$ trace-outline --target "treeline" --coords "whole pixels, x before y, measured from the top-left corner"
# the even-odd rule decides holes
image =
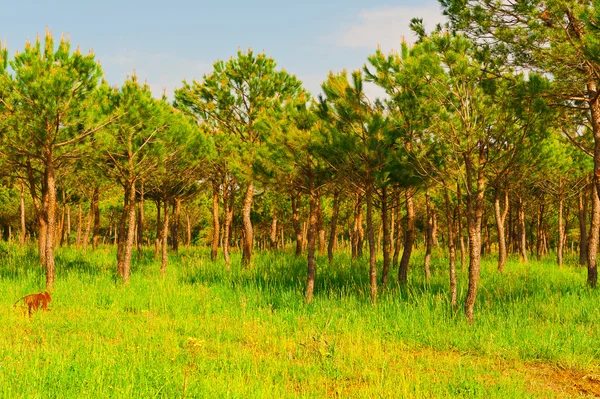
[[[6,174],[0,216],[2,224],[16,230],[22,243],[28,235],[37,237],[41,264],[45,267],[47,289],[54,288],[54,247],[59,243],[97,246],[101,239],[117,245],[117,272],[127,284],[134,246],[153,243],[166,273],[169,245],[176,251],[181,239],[189,246],[195,237],[210,239],[212,260],[216,260],[221,249],[228,269],[231,247],[240,247],[243,267],[251,267],[255,247],[275,249],[294,243],[297,256],[307,255],[306,302],[312,301],[316,271],[315,252],[326,253],[330,263],[337,248],[348,247],[354,260],[368,250],[371,301],[376,302],[379,288],[393,279],[407,285],[415,242],[422,242],[425,250],[424,273],[428,278],[433,249],[440,246],[448,253],[449,295],[452,306],[458,306],[456,264],[468,269],[468,290],[464,303],[466,318],[473,323],[482,253],[497,252],[499,273],[504,270],[509,253],[518,254],[523,261],[555,252],[557,265],[563,265],[565,250],[578,251],[580,263],[588,266],[588,285],[596,287],[600,204],[597,190],[600,164],[600,106],[596,90],[600,68],[594,52],[596,13],[590,1],[549,6],[534,0],[529,8],[509,3],[494,7],[486,1],[444,1],[443,5],[450,20],[449,27],[426,33],[421,20],[413,20],[412,29],[420,38],[414,46],[402,42],[397,53],[374,52],[361,71],[330,73],[322,85],[323,94],[314,99],[294,76],[278,68],[273,58],[248,50],[227,61],[215,61],[212,72],[177,89],[173,103],[152,98],[149,88],[132,76],[119,89],[107,85],[93,54],[84,55],[63,39],[56,45],[50,32],[10,58],[5,47],[0,56],[0,161]],[[385,98],[370,99],[364,88],[373,83],[386,91]],[[31,207],[35,222],[27,234],[26,201]],[[19,201],[19,218],[8,208]],[[156,205],[156,213],[148,217],[149,204]]]

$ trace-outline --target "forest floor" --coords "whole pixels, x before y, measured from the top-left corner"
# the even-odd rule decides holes
[[[44,274],[36,262],[35,249],[4,244],[0,262],[0,398],[128,398],[132,397],[199,398],[316,398],[329,397],[350,398],[399,397],[527,398],[600,397],[600,293],[585,286],[585,269],[572,263],[558,269],[550,258],[522,265],[512,258],[503,274],[496,273],[494,257],[485,258],[474,326],[467,324],[460,307],[452,310],[448,300],[446,260],[443,253],[435,253],[432,279],[424,281],[419,252],[411,265],[409,284],[403,288],[394,283],[381,291],[376,305],[369,302],[368,269],[365,261],[352,262],[343,253],[329,266],[324,258],[317,258],[316,294],[312,304],[304,304],[305,261],[285,253],[257,252],[253,267],[241,271],[238,254],[234,253],[231,272],[226,270],[222,261],[211,263],[205,250],[184,250],[170,257],[166,276],[160,276],[160,266],[149,247],[142,258],[134,262],[131,283],[124,287],[114,275],[115,255],[110,246],[84,253],[67,248],[57,250],[57,279],[50,312],[36,312],[30,319],[14,302],[23,295],[43,290]],[[465,298],[467,272],[459,269],[459,298]]]

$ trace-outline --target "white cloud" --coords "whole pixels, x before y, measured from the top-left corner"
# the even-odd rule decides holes
[[[98,57],[104,69],[107,81],[113,85],[121,85],[126,77],[135,73],[139,81],[148,83],[154,97],[161,98],[164,90],[168,98],[172,99],[174,90],[182,85],[182,80],[192,81],[193,79],[200,80],[204,74],[212,71],[212,63],[200,60],[195,60],[171,54],[161,53],[144,53],[137,51],[128,51],[114,55],[103,57]]]
[[[422,18],[426,29],[431,30],[439,23],[446,22],[439,5],[432,3],[419,6],[406,6],[375,8],[362,10],[359,15],[360,21],[355,25],[346,27],[340,32],[335,35],[335,44],[340,47],[376,49],[379,45],[384,52],[399,49],[403,36],[407,42],[414,42],[416,37],[409,27],[410,21],[414,18]]]

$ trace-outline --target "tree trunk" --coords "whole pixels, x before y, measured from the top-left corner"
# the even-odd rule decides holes
[[[140,185],[140,197],[138,205],[137,232],[138,237],[137,238],[137,244],[138,242],[137,248],[138,260],[143,258],[144,231],[145,227],[144,224],[145,220],[144,209],[145,198],[144,186],[143,181]]]
[[[597,184],[594,183],[592,195],[592,218],[588,241],[588,277],[587,282],[589,286],[595,288],[597,283],[597,257],[599,240],[600,230],[600,200],[597,191]],[[595,179],[599,179],[596,175]]]
[[[158,259],[159,255],[160,247],[162,241],[161,214],[161,202],[159,199],[155,200],[156,208],[156,227],[155,250],[155,259]]]
[[[45,252],[46,248],[47,224],[44,212],[44,208],[46,207],[47,195],[46,183],[42,181],[42,193],[41,204],[35,188],[35,181],[30,160],[26,160],[29,188],[39,226],[38,246],[40,263],[42,267],[46,268],[46,259]]]
[[[430,191],[427,187],[425,196],[426,198],[426,211],[427,223],[425,239],[426,249],[424,261],[424,270],[425,278],[428,279],[431,277],[430,265],[431,259],[431,254],[433,243],[433,213],[431,204]]]
[[[230,258],[229,253],[230,245],[231,229],[233,217],[235,198],[234,183],[232,178],[228,187],[227,185],[224,190],[224,196],[225,218],[223,250],[224,258],[227,270],[231,269],[230,268]]]
[[[558,232],[557,255],[557,262],[560,268],[563,264],[564,237],[565,235],[563,216],[563,211],[564,201],[562,191],[562,181],[559,181],[559,198],[558,221]]]
[[[191,229],[191,224],[189,212],[186,212],[186,225],[187,235],[186,246],[188,249],[191,248],[191,238],[192,234]]]
[[[322,200],[320,190],[317,190],[317,224],[318,244],[318,248],[320,255],[324,254],[326,249],[325,234],[324,224],[323,219],[322,204]]]
[[[494,197],[494,206],[495,216],[498,238],[498,265],[497,267],[499,272],[503,272],[504,270],[507,259],[507,252],[505,228],[505,223],[509,208],[508,189],[504,188],[504,206],[502,210],[500,199],[500,188],[496,186]]]
[[[93,250],[97,249],[100,236],[100,223],[99,200],[99,186],[95,186],[93,193],[91,206],[91,210],[93,217],[92,243]]]
[[[21,181],[20,200],[20,220],[21,224],[20,245],[24,245],[26,241],[26,229],[25,206],[25,199],[24,192],[25,190],[24,185]]]
[[[536,247],[536,257],[539,262],[543,253],[543,234],[545,207],[544,199],[542,198],[539,206],[539,210],[537,224]]]
[[[400,284],[407,284],[407,276],[410,259],[415,238],[415,214],[413,198],[414,190],[412,189],[407,189],[405,194],[407,217],[407,224],[404,242],[403,254],[400,262],[398,279],[399,279]]]
[[[463,233],[463,227],[462,220],[463,222],[462,205],[462,201],[463,201],[461,192],[461,188],[459,183],[457,183],[457,209],[458,229],[458,233],[460,248],[461,266],[461,270],[465,271],[466,267],[466,251]]]
[[[524,202],[521,196],[519,196],[518,201],[518,206],[519,240],[519,249],[521,260],[526,263],[528,262],[526,243],[526,228],[525,219]]]
[[[174,201],[173,218],[171,226],[172,230],[171,231],[171,246],[173,251],[177,254],[179,247],[179,230],[180,222],[181,204],[181,200],[179,197],[175,197],[173,201]]]
[[[276,250],[277,248],[278,241],[277,228],[278,219],[274,208],[272,211],[273,215],[270,228],[270,233],[269,237],[270,245],[271,250]]]
[[[212,205],[212,235],[211,256],[211,261],[215,262],[217,259],[219,243],[220,232],[219,209],[219,199],[220,187],[219,183],[215,180],[213,180],[212,185],[212,198],[213,196]]]
[[[314,293],[314,287],[316,270],[315,263],[316,238],[317,222],[317,195],[313,187],[313,181],[312,172],[309,172],[309,224],[307,236],[307,280],[305,292],[305,301],[308,305],[312,301]]]
[[[388,190],[387,186],[382,188],[381,203],[381,215],[383,235],[383,259],[382,280],[382,284],[384,287],[387,286],[389,279],[389,272],[391,260],[390,258],[391,246],[391,232],[390,226],[389,207]]]
[[[252,262],[253,231],[251,219],[251,213],[254,191],[254,182],[250,181],[247,188],[242,208],[243,230],[244,233],[243,240],[242,266],[247,267],[251,266]]]
[[[367,210],[366,214],[367,230],[367,238],[369,246],[369,266],[370,288],[370,298],[372,303],[376,303],[377,299],[377,277],[376,260],[377,250],[375,246],[375,238],[373,222],[373,185],[369,170],[367,170],[367,177],[365,182],[366,186],[365,194],[366,196],[366,204]]]
[[[452,308],[456,308],[457,304],[457,291],[456,268],[456,258],[455,235],[455,221],[453,220],[449,197],[447,188],[444,186],[444,193],[446,216],[448,232],[449,263],[449,274],[450,284],[451,302]]]
[[[394,269],[398,267],[399,253],[400,253],[402,236],[401,232],[402,230],[402,216],[400,203],[401,203],[399,192],[395,188],[394,192],[395,210],[395,222],[394,220],[396,235],[395,233],[394,254],[393,252],[392,266]]]
[[[130,183],[130,184],[127,210],[127,229],[124,248],[122,267],[123,277],[123,283],[126,284],[130,281],[130,269],[135,235],[136,197],[135,181]]]
[[[76,243],[76,247],[79,248],[81,244],[82,235],[82,231],[83,215],[81,203],[79,203],[78,206],[78,219],[77,224]]]
[[[301,226],[300,221],[299,209],[300,203],[300,194],[296,194],[291,196],[292,215],[292,219],[296,240],[296,248],[295,255],[299,257],[302,253],[303,245],[303,239]]]
[[[465,155],[465,160],[466,180],[469,190],[467,190],[467,210],[469,241],[469,277],[467,295],[465,301],[465,314],[467,319],[470,324],[474,324],[474,306],[477,294],[478,284],[480,278],[481,238],[481,228],[484,206],[484,200],[485,178],[482,164],[477,172],[476,181],[476,189],[474,190],[473,180],[474,168],[470,159]],[[482,162],[484,148],[480,143],[480,155],[479,153],[480,164]]]
[[[70,247],[71,229],[71,209],[70,205],[66,205],[67,209],[66,210],[66,220],[67,218],[66,227],[66,245]]]
[[[330,265],[333,263],[333,259],[335,242],[337,234],[337,227],[339,215],[340,203],[340,190],[336,190],[334,193],[333,204],[332,218],[331,220],[330,233],[328,245],[328,261]]]
[[[579,245],[579,265],[587,265],[588,258],[588,254],[587,225],[587,210],[588,186],[585,186],[579,193],[579,205],[578,209],[579,225],[580,236]]]
[[[164,276],[166,275],[166,271],[168,260],[168,247],[169,225],[169,206],[166,194],[163,199],[163,213],[164,211],[163,219],[164,217],[163,223],[162,242],[161,271],[161,275]]]
[[[55,171],[53,162],[51,159],[46,161],[45,179],[46,183],[47,197],[46,209],[44,211],[47,224],[45,248],[46,284],[46,289],[53,292],[55,277],[54,243],[56,224],[56,188]]]

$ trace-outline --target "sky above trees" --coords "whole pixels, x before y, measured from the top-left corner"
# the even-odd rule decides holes
[[[238,48],[245,50],[250,47],[257,51],[263,50],[281,66],[301,79],[309,91],[317,93],[330,70],[337,71],[345,68],[352,70],[360,67],[379,44],[384,51],[398,48],[402,37],[411,42],[415,39],[408,26],[410,19],[416,17],[423,18],[428,29],[432,29],[443,20],[437,0],[374,0],[367,2],[356,0],[310,0],[299,2],[268,0],[253,1],[233,0],[223,2],[180,0],[166,2],[153,0],[145,1],[138,0],[93,2],[37,0],[23,0],[2,6],[3,23],[0,32],[0,40],[7,44],[11,53],[22,48],[26,40],[34,41],[37,33],[43,36],[46,26],[57,36],[68,33],[73,46],[80,46],[83,52],[93,49],[109,83],[120,86],[134,70],[141,81],[147,80],[155,96],[160,96],[165,89],[171,99],[173,90],[181,85],[183,79],[199,79],[212,69],[212,63],[217,59],[227,59],[236,54]],[[372,95],[380,94],[372,88]]]

